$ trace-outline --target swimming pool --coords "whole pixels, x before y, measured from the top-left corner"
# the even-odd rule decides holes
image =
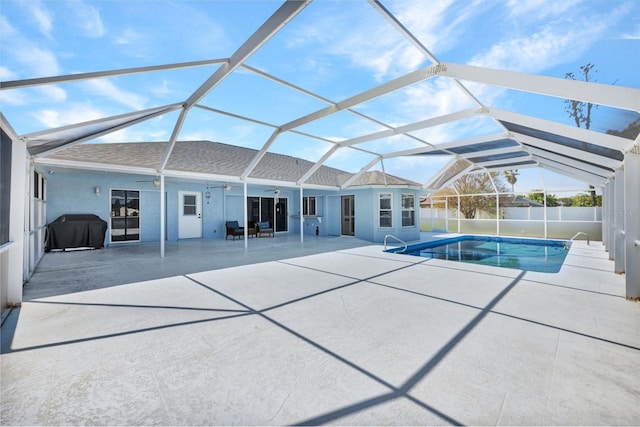
[[[488,236],[463,235],[450,238],[410,245],[403,251],[404,247],[390,249],[386,251],[422,257],[454,261],[548,273],[555,273],[559,271],[568,253],[567,242],[563,240],[533,239],[526,239]]]

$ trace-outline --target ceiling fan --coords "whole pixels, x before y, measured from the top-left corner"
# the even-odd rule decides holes
[[[159,188],[161,183],[161,181],[159,177],[156,177],[152,180],[138,180],[135,182],[144,183],[152,183],[155,188]],[[168,183],[165,179],[165,185],[175,185],[172,183]]]
[[[279,193],[280,195],[281,189],[278,187],[273,188],[275,189],[268,189],[263,191],[268,192],[272,192],[277,196]]]
[[[227,183],[223,184],[225,185],[217,186],[211,186],[207,185],[206,187],[206,191],[204,194],[206,200],[208,205],[212,195],[211,194],[210,189],[215,189],[220,188],[227,192],[231,191],[231,186]]]
[[[227,183],[223,184],[225,185],[217,186],[209,186],[207,185],[206,189],[212,189],[221,188],[228,192],[229,191],[231,190],[231,186]]]

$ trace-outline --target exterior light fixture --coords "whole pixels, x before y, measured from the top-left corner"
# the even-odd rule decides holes
[[[101,190],[99,186],[96,186],[94,190],[97,197],[98,195],[99,197]]]

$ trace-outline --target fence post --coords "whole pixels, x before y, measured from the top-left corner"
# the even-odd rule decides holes
[[[435,231],[434,230],[434,221],[433,202],[433,197],[430,197],[430,208],[431,226],[431,232]]]
[[[457,228],[458,228],[457,232],[460,233],[461,233],[461,227],[460,208],[460,195],[458,192],[457,199],[458,201],[457,206],[458,204],[457,211]]]
[[[447,233],[449,232],[448,228],[449,229],[448,223],[449,217],[448,198],[448,195],[446,198],[445,196],[445,232]]]

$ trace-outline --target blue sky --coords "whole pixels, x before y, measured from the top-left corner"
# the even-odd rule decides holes
[[[168,1],[0,0],[0,81],[229,57],[280,5],[280,1]],[[579,73],[580,65],[595,63],[596,82],[638,88],[640,84],[640,1],[592,0],[537,0],[387,1],[382,2],[438,60],[563,78],[566,72]],[[340,101],[431,63],[364,0],[335,1],[315,0],[248,60],[247,64],[332,101]],[[18,134],[22,134],[183,101],[218,67],[211,66],[83,81],[0,92],[1,109]],[[203,105],[279,125],[328,105],[245,70],[238,70],[201,101]],[[358,107],[358,111],[395,126],[475,106],[446,78],[435,78],[373,100]],[[260,149],[273,129],[195,108],[191,111],[178,139],[206,139]],[[564,110],[563,100],[468,83],[468,87],[483,104],[572,125]],[[343,111],[299,129],[332,140],[342,140],[383,129],[376,124]],[[173,113],[101,138],[98,142],[169,140],[178,113]],[[405,157],[385,160],[385,172],[425,183],[450,159]],[[489,120],[463,121],[414,133],[435,144],[483,132],[497,132],[496,124]],[[270,150],[316,161],[331,147],[330,143],[286,133],[278,139]],[[593,130],[622,129],[637,116],[599,106],[594,112]],[[374,158],[365,151],[341,148],[326,164],[354,172]],[[380,153],[415,147],[417,143],[406,136],[366,143],[360,148]],[[544,186],[555,190],[583,188],[584,184],[544,171]],[[539,170],[522,170],[515,190],[521,192],[542,186]]]

